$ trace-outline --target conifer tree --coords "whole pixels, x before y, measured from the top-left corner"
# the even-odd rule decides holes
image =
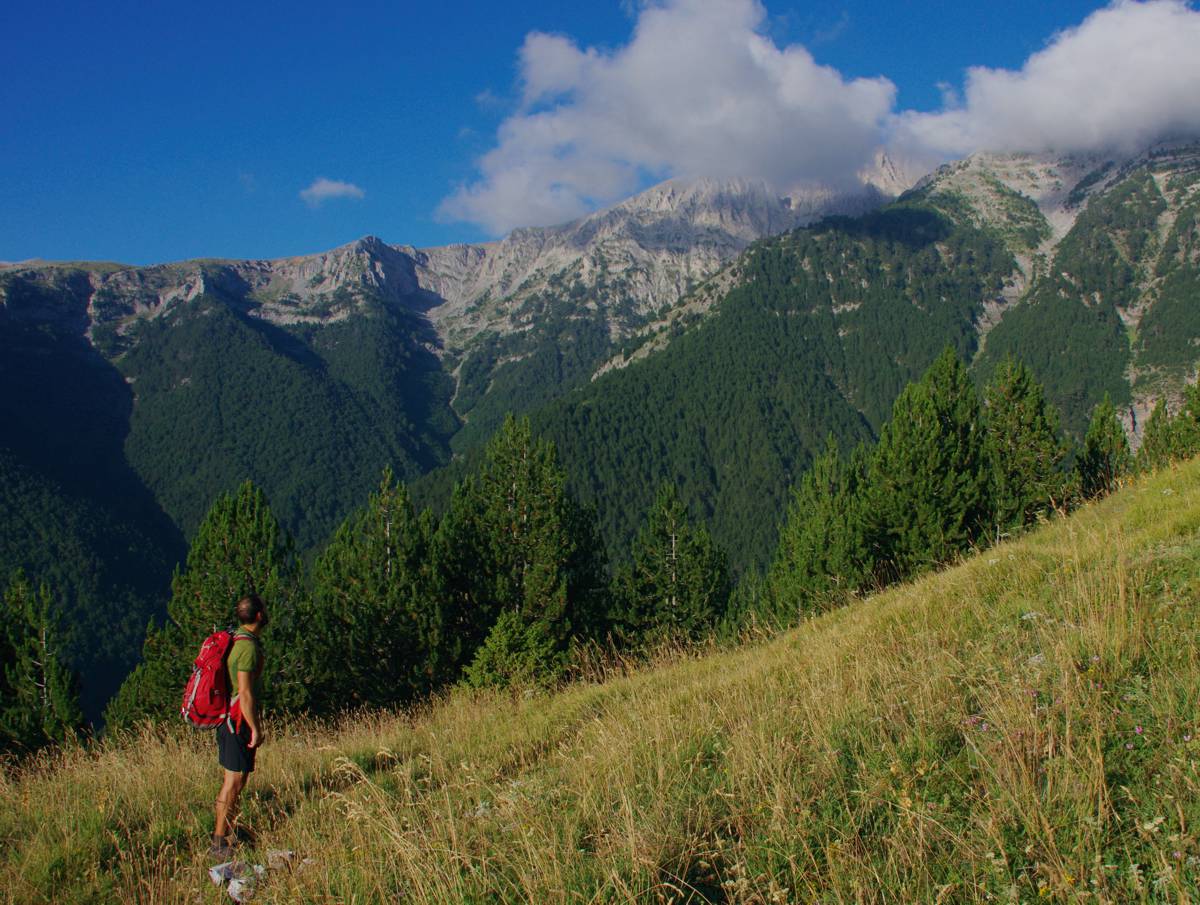
[[[1169,413],[1165,399],[1159,399],[1148,418],[1143,432],[1141,445],[1136,456],[1136,464],[1139,471],[1150,471],[1165,466],[1175,458],[1177,442],[1175,435],[1175,421]]]
[[[793,493],[768,579],[779,617],[789,619],[804,611],[823,608],[840,596],[856,591],[867,581],[871,568],[864,530],[863,495],[868,457],[865,447],[859,446],[848,463],[843,461],[834,438],[829,435],[824,453],[816,459]]]
[[[968,548],[987,523],[990,514],[989,477],[978,395],[964,366],[952,349],[946,348],[918,383],[910,384],[895,401],[891,420],[883,427],[870,470],[869,531],[875,553],[887,574],[881,578],[902,577],[943,562]]]
[[[998,366],[985,391],[988,454],[992,480],[993,526],[998,533],[1025,526],[1063,502],[1066,494],[1066,479],[1061,468],[1067,451],[1060,438],[1058,413],[1047,401],[1042,387],[1023,363],[1009,357]]]
[[[44,583],[36,591],[21,572],[16,572],[3,595],[2,617],[4,624],[0,636],[2,655],[0,674],[0,748],[29,751],[76,737],[84,725],[78,701],[78,682],[62,660],[60,633],[51,612],[52,601],[49,589]]]
[[[1081,491],[1085,498],[1093,498],[1105,495],[1115,489],[1121,477],[1128,473],[1131,463],[1130,451],[1125,433],[1117,418],[1111,398],[1107,394],[1094,410],[1085,438],[1082,452],[1077,463]]]
[[[1200,383],[1186,388],[1180,409],[1174,417],[1170,415],[1165,398],[1159,400],[1146,423],[1136,461],[1139,470],[1150,470],[1190,458],[1200,453]]]
[[[428,511],[417,517],[405,485],[396,483],[389,468],[364,509],[345,521],[313,566],[311,600],[302,609],[310,651],[305,657],[305,683],[310,689],[309,707],[322,713],[355,705],[383,706],[406,701],[429,691],[438,677],[442,638],[441,600],[432,558],[434,524]]]
[[[1189,386],[1185,389],[1182,407],[1173,422],[1173,458],[1180,460],[1191,458],[1200,453],[1200,382]]]
[[[618,572],[616,581],[614,630],[619,640],[633,645],[663,637],[674,637],[696,640],[711,632],[728,609],[732,586],[725,555],[715,545],[704,525],[692,525],[674,484],[664,483],[658,490],[655,501],[633,544],[632,561]]]
[[[563,670],[571,638],[588,632],[595,622],[604,566],[589,515],[567,494],[564,473],[559,469],[553,444],[533,437],[528,419],[514,420],[510,415],[488,446],[480,474],[458,486],[438,536],[438,558],[447,585],[448,632],[460,632],[459,662],[476,659],[467,676],[475,684],[494,684],[531,678],[523,674],[535,669],[547,681]]]
[[[252,592],[263,597],[272,622],[266,691],[275,706],[300,707],[306,694],[299,631],[291,606],[296,579],[290,539],[285,538],[262,492],[247,480],[234,492],[221,496],[212,506],[193,538],[183,570],[174,574],[167,621],[161,626],[149,625],[141,663],[131,673],[105,712],[108,727],[125,727],[143,719],[169,719],[177,714],[182,691],[202,640],[213,630],[233,625],[236,601]]]

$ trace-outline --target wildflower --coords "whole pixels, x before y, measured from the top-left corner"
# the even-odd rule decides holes
[[[1192,737],[1191,733],[1187,733],[1183,736],[1183,740],[1186,742],[1190,742]]]
[[[1141,725],[1137,725],[1136,727],[1135,725],[1135,733],[1139,735],[1143,734],[1143,728]]]
[[[1132,749],[1134,744],[1130,743],[1126,743],[1125,747],[1127,748],[1125,749]]]

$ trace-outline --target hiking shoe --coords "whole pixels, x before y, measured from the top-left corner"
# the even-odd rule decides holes
[[[226,838],[213,836],[209,852],[210,856],[219,860],[228,860],[233,856],[234,852],[233,847]]]

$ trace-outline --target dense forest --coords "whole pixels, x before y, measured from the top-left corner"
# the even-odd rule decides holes
[[[724,553],[668,481],[659,488],[627,553],[627,563],[611,570],[594,511],[571,496],[554,444],[533,434],[529,420],[507,419],[489,443],[481,467],[455,486],[452,503],[441,518],[414,509],[406,487],[388,470],[363,507],[346,520],[309,565],[301,561],[262,491],[249,482],[217,499],[194,535],[184,568],[176,573],[166,623],[149,626],[140,662],[105,712],[110,730],[173,717],[194,650],[213,625],[228,624],[232,606],[243,594],[258,593],[268,599],[272,617],[268,700],[275,709],[328,715],[359,706],[389,706],[411,702],[448,683],[515,686],[554,684],[568,675],[586,649],[615,650],[627,656],[663,640],[734,639],[749,625],[782,625],[943,564],[1113,489],[1132,468],[1148,469],[1200,453],[1200,389],[1192,388],[1179,412],[1159,409],[1149,446],[1134,459],[1109,399],[1097,406],[1082,445],[1073,456],[1059,426],[1059,415],[1025,365],[1008,358],[979,393],[956,351],[947,347],[920,378],[901,391],[875,442],[843,455],[831,436],[814,466],[795,487],[771,565],[762,577],[734,586]],[[0,717],[5,746],[19,752],[74,736],[81,725],[73,678],[60,655],[48,584],[35,585],[17,571],[4,594],[3,682],[7,705]]]
[[[5,425],[0,454],[0,573],[5,577],[19,566],[55,588],[55,615],[68,629],[63,642],[71,664],[93,677],[83,685],[88,712],[95,714],[136,661],[147,621],[161,612],[160,596],[185,548],[182,536],[125,459],[122,441],[134,399],[121,374],[74,332],[58,325],[32,324],[0,316],[0,422]]]
[[[603,537],[612,548],[623,547],[663,481],[675,484],[686,504],[707,521],[738,573],[767,563],[790,486],[806,471],[831,432],[844,450],[874,437],[901,388],[921,374],[948,342],[964,358],[975,351],[974,323],[984,299],[996,291],[1014,262],[999,242],[977,228],[958,226],[936,210],[901,205],[854,220],[837,218],[753,248],[743,262],[743,281],[723,300],[717,313],[649,359],[610,373],[532,415],[536,427],[557,443],[576,494],[598,508]]]

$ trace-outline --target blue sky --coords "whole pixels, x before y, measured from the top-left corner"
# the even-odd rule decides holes
[[[114,3],[10,2],[0,16],[0,261],[29,258],[111,260],[140,264],[197,257],[276,257],[325,250],[366,234],[420,246],[480,240],[526,218],[609,201],[631,185],[709,165],[707,157],[675,165],[669,140],[644,153],[606,145],[554,183],[553,206],[531,209],[496,200],[490,189],[529,145],[510,137],[519,126],[566,122],[559,114],[570,106],[576,130],[605,102],[604,85],[637,77],[623,70],[622,53],[642,26],[652,55],[645,7],[615,0],[579,4],[470,2],[310,4]],[[822,73],[829,66],[847,86],[862,78],[863,98],[890,111],[941,111],[946,84],[961,92],[968,66],[1017,71],[1060,30],[1078,25],[1103,4],[1081,2],[978,4],[844,2],[799,4],[772,1],[749,11],[749,28],[774,49],[804,48]],[[328,197],[309,204],[300,194],[320,178],[356,187],[362,197]],[[598,161],[608,168],[590,183],[576,172]],[[499,148],[491,170],[481,170],[480,159]],[[547,80],[542,93],[529,92],[530,78]],[[471,191],[472,204],[448,202]],[[553,69],[560,60],[572,70],[568,76]],[[552,164],[567,152],[546,151]],[[702,6],[721,0],[677,0]],[[530,34],[558,36],[539,43]]]

